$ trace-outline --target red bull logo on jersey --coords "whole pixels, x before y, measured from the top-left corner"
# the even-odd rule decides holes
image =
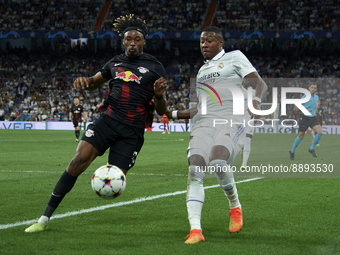
[[[119,72],[121,73],[116,72],[116,76],[115,79],[122,79],[122,80],[127,82],[132,81],[136,82],[136,83],[140,84],[140,80],[142,79],[142,76],[139,77],[135,75],[135,74],[130,71],[127,71],[123,72]]]

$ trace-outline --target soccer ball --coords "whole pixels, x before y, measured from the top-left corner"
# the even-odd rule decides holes
[[[104,165],[97,169],[94,173],[91,180],[91,185],[94,192],[100,197],[106,199],[112,199],[118,197],[124,190],[126,186],[126,178],[122,170],[116,166],[112,165]]]

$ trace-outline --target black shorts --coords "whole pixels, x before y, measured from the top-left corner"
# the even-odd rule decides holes
[[[79,125],[80,127],[81,122],[75,121],[73,121],[74,128],[78,127]]]
[[[136,158],[144,142],[144,128],[139,128],[124,124],[118,121],[113,119],[106,115],[102,114],[94,123],[89,125],[83,135],[81,139],[88,142],[92,145],[100,152],[101,157],[109,147],[110,149],[108,163],[117,166],[122,169],[129,170],[135,163]]]
[[[299,132],[305,132],[308,128],[309,127],[313,128],[314,126],[319,125],[320,125],[318,120],[316,116],[312,117],[308,117],[302,114],[301,115],[299,123]]]

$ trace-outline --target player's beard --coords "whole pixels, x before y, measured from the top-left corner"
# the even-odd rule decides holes
[[[126,55],[131,58],[135,58],[140,56],[143,52],[144,51],[140,51],[136,48],[134,48],[133,52],[132,50],[131,52],[129,48],[126,52]]]

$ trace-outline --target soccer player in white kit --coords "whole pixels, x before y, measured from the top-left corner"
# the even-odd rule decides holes
[[[229,171],[217,171],[216,169],[227,169],[229,165],[234,159],[244,144],[244,129],[245,125],[237,123],[247,123],[249,118],[245,119],[244,112],[239,115],[233,115],[233,108],[234,100],[230,89],[234,91],[236,95],[243,94],[241,88],[243,78],[247,79],[256,89],[256,95],[253,99],[253,107],[258,110],[267,90],[266,85],[244,54],[238,50],[227,53],[223,50],[224,41],[221,30],[216,27],[207,27],[202,32],[200,39],[200,49],[206,61],[199,71],[196,80],[198,102],[197,106],[186,110],[169,111],[165,112],[170,119],[188,119],[193,117],[194,127],[190,135],[190,141],[188,151],[189,172],[188,176],[187,205],[188,217],[191,228],[190,232],[185,243],[192,244],[205,240],[201,228],[201,213],[205,197],[203,183],[206,166],[214,167],[218,181],[229,201],[230,215],[229,231],[233,233],[239,231],[243,225],[242,207],[239,201],[233,173]],[[228,121],[227,125],[215,125],[216,118],[224,122]],[[236,123],[230,126],[231,122]]]

